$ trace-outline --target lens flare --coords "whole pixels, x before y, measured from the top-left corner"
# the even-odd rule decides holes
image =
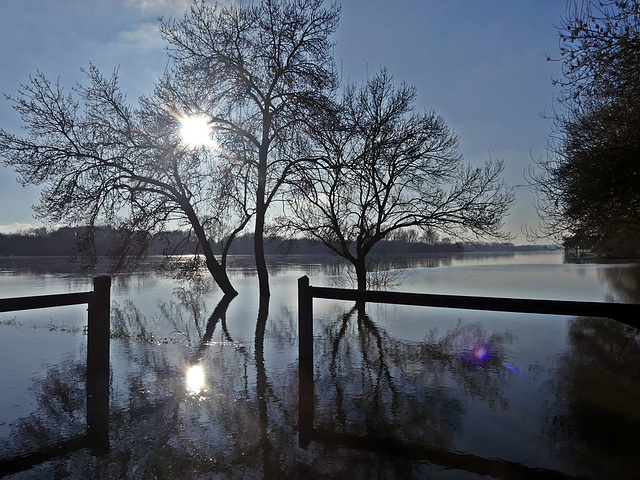
[[[482,368],[493,363],[495,354],[492,346],[490,342],[476,340],[469,345],[465,346],[459,355],[460,361],[468,367],[473,369]]]
[[[515,374],[520,374],[519,369],[510,363],[505,363],[505,367],[510,371]]]
[[[480,347],[476,347],[473,351],[473,356],[480,361],[484,361],[489,358],[489,353],[487,349],[485,347],[479,346]]]

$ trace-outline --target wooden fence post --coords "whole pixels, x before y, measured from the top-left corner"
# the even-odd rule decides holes
[[[310,293],[309,279],[306,275],[298,279],[298,324],[299,346],[299,445],[304,448],[309,445],[313,428],[314,404],[313,363],[313,299]]]
[[[92,300],[89,304],[88,317],[87,366],[87,429],[93,454],[98,455],[109,453],[109,354],[110,332],[110,294],[111,278],[107,276],[94,277],[94,288]]]

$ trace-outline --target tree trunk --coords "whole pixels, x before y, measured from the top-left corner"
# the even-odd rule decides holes
[[[269,298],[270,294],[269,281],[264,250],[264,235],[265,213],[264,205],[261,208],[256,210],[256,219],[254,241],[254,252],[256,269],[258,277],[260,298]]]
[[[188,201],[184,200],[181,204],[183,210],[186,214],[190,222],[201,247],[206,261],[206,265],[214,280],[221,289],[225,295],[233,297],[239,294],[232,285],[228,277],[226,270],[216,259],[206,234],[191,205]]]
[[[267,206],[265,204],[266,180],[268,146],[263,141],[263,145],[259,150],[258,181],[256,196],[256,218],[254,238],[254,255],[259,284],[260,299],[269,298],[270,294],[268,273],[264,250],[264,236],[265,218]]]
[[[209,254],[205,253],[206,264],[215,281],[221,289],[225,296],[235,297],[238,293],[232,285],[226,271],[217,261],[209,244],[207,243]]]
[[[356,272],[357,284],[357,290],[367,290],[367,273],[365,263],[362,259],[362,261],[358,260],[358,261],[354,263],[355,268]]]

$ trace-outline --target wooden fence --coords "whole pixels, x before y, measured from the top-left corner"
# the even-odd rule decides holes
[[[374,450],[378,447],[381,452],[412,452],[413,457],[419,460],[435,462],[449,468],[461,468],[484,475],[500,472],[500,478],[568,478],[560,472],[531,468],[495,459],[485,459],[469,455],[401,444],[389,439],[376,443],[366,438],[353,438],[335,433],[315,430],[313,425],[315,400],[313,374],[314,369],[313,354],[313,298],[353,301],[359,303],[381,303],[431,307],[574,316],[603,317],[640,329],[640,304],[566,301],[428,294],[381,291],[365,291],[311,286],[307,275],[298,279],[299,387],[299,444],[305,448],[312,440],[325,441],[350,447]]]
[[[0,477],[28,469],[40,463],[81,448],[91,447],[92,453],[97,456],[109,452],[109,360],[110,318],[110,294],[111,278],[107,276],[100,276],[93,279],[94,290],[87,292],[0,299],[0,312],[6,312],[84,304],[88,304],[86,396],[86,415],[87,429],[86,434],[59,442],[45,447],[38,451],[27,453],[6,459],[0,459]]]

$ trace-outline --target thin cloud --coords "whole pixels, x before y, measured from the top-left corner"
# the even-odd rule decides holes
[[[164,42],[159,32],[157,23],[140,23],[127,30],[119,32],[111,47],[118,51],[144,53],[155,52],[163,49]]]
[[[134,7],[140,10],[145,11],[167,12],[182,13],[186,11],[192,3],[192,0],[124,0],[124,4],[129,7]],[[235,3],[235,0],[219,0],[216,2],[210,2],[220,5],[229,5]]]
[[[134,7],[144,11],[155,10],[160,11],[165,10],[173,10],[179,12],[185,11],[191,3],[191,0],[125,0],[125,6]]]

